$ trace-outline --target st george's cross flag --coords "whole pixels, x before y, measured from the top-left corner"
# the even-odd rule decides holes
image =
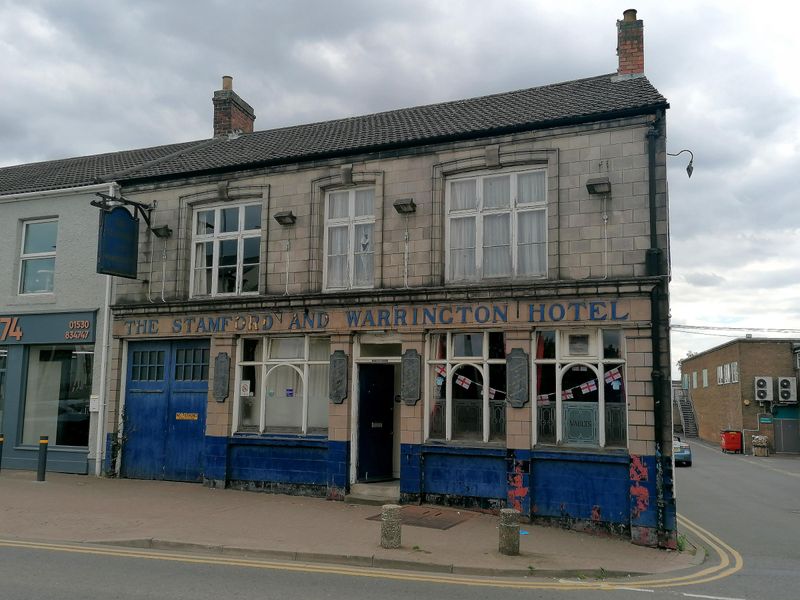
[[[589,393],[591,391],[596,391],[597,387],[596,380],[591,380],[580,385],[580,389],[583,394]]]
[[[456,378],[455,383],[466,389],[469,389],[471,382],[471,380],[464,376],[460,375]]]
[[[621,379],[621,374],[618,367],[608,371],[605,375],[605,383],[612,383],[613,381]]]

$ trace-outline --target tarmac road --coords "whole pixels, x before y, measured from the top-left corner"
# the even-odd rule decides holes
[[[800,456],[773,456],[762,458],[721,453],[720,449],[695,440],[689,440],[693,453],[693,467],[676,469],[678,512],[713,532],[737,550],[743,556],[744,566],[737,573],[705,585],[692,586],[691,593],[732,598],[790,600],[800,599]]]

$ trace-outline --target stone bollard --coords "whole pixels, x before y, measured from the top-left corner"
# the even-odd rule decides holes
[[[389,549],[395,549],[401,547],[401,518],[400,514],[401,506],[393,504],[382,505],[381,516],[381,539],[380,544],[382,548]]]
[[[499,539],[499,552],[505,555],[514,556],[519,554],[520,533],[519,532],[519,512],[514,509],[505,508],[500,510]]]

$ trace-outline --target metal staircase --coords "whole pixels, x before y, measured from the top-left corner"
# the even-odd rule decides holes
[[[688,390],[678,389],[675,393],[681,418],[682,429],[685,436],[694,438],[698,437],[698,431],[692,402]]]

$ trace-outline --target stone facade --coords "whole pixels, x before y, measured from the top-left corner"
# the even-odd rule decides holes
[[[113,409],[109,414],[109,430],[118,429],[131,350],[143,341],[210,339],[210,356],[204,478],[208,484],[343,497],[361,477],[359,376],[371,364],[395,365],[393,476],[399,478],[403,502],[436,502],[494,510],[510,505],[528,518],[559,521],[581,529],[624,532],[640,544],[674,544],[674,511],[669,484],[656,490],[658,455],[669,457],[670,448],[656,432],[659,410],[664,431],[671,431],[668,390],[660,409],[655,405],[652,313],[666,313],[664,298],[652,301],[660,280],[647,266],[654,239],[663,256],[667,256],[668,234],[663,123],[655,114],[332,159],[149,182],[121,183],[125,198],[153,205],[152,226],[168,225],[175,233],[164,241],[141,228],[139,272],[145,279],[118,283],[114,310]],[[446,187],[450,179],[472,173],[500,174],[533,168],[546,170],[547,273],[536,277],[450,282],[447,272],[448,258]],[[347,358],[345,400],[328,403],[327,435],[248,433],[238,428],[241,338],[262,336],[267,335],[325,334],[331,353],[342,351]],[[537,394],[534,340],[540,330],[554,331],[558,337],[575,331],[591,339],[606,327],[620,332],[621,354],[616,364],[624,375],[623,440],[573,448],[570,455],[561,453],[564,441],[551,445],[541,438]],[[428,364],[433,336],[447,333],[493,331],[503,334],[505,355],[518,348],[529,358],[530,393],[522,407],[502,406],[502,435],[466,444],[432,435],[434,370]],[[192,216],[204,207],[248,203],[261,205],[260,269],[256,293],[222,297],[192,295]],[[374,189],[373,288],[325,291],[326,193],[363,187]],[[413,350],[421,356],[421,393],[417,403],[399,402],[400,354]],[[227,401],[214,399],[214,360],[223,351],[231,357]],[[589,195],[585,183],[596,176],[610,179],[610,196]],[[358,357],[364,344],[398,348],[389,358]],[[417,211],[404,216],[393,209],[394,202],[411,198]],[[668,371],[669,355],[665,335],[659,342],[661,370]],[[652,171],[648,162],[648,133],[658,131]],[[567,466],[583,489],[575,497],[564,475]],[[292,226],[280,225],[272,216],[289,211],[297,218]],[[657,514],[655,496],[666,489],[667,514]],[[574,496],[574,504],[564,513],[564,498]],[[633,482],[638,494],[634,503],[627,490]],[[313,465],[301,474],[291,465]]]

